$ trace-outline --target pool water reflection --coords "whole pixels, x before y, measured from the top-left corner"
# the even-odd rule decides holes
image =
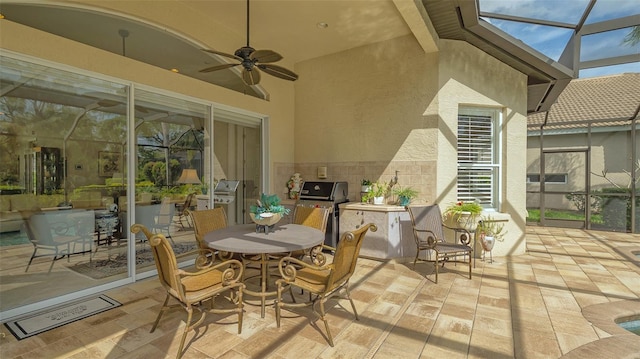
[[[631,320],[627,320],[623,322],[618,323],[619,326],[637,335],[640,335],[640,319],[633,319]]]

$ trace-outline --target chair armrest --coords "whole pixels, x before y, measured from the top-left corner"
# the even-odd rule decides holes
[[[443,240],[444,239],[439,239],[433,231],[426,229],[421,229],[414,227],[413,227],[416,234],[417,236],[417,233],[427,233],[426,237],[426,241],[418,237],[414,239],[419,242],[424,242],[432,249],[436,248],[437,243]]]
[[[297,266],[304,269],[309,269],[317,271],[328,271],[333,268],[333,264],[321,265],[312,264],[307,262],[302,261],[296,258],[287,256],[283,258],[279,261],[278,267],[281,277],[287,282],[294,281],[298,270],[296,267]]]
[[[453,227],[447,226],[443,224],[443,227],[446,228],[453,230],[455,232],[455,236],[459,239],[460,243],[465,245],[469,245],[471,241],[471,231],[470,233],[467,229],[460,227]],[[463,233],[458,236],[458,235],[461,231]]]
[[[335,253],[336,249],[335,247],[330,246],[323,244],[322,244],[312,248],[311,249],[308,254],[312,262],[317,266],[322,266],[326,264],[326,257],[322,252],[322,250],[328,250],[332,252],[333,253]]]
[[[200,276],[212,271],[217,270],[222,272],[222,284],[225,285],[240,282],[242,278],[244,268],[241,262],[235,259],[231,259],[216,264],[210,263],[207,268],[193,272],[180,269],[177,270],[177,275],[179,280],[185,277],[196,276]],[[200,256],[196,260],[197,264]]]

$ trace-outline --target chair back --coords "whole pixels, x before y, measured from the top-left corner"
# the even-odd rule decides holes
[[[178,280],[178,266],[175,254],[170,243],[164,235],[151,233],[148,228],[141,224],[135,224],[131,226],[131,232],[135,234],[143,232],[150,244],[158,274],[159,279],[164,288],[175,297],[182,301],[185,299],[183,291]]]
[[[161,202],[160,208],[156,220],[156,224],[161,225],[170,225],[172,222],[174,210],[174,206],[173,206],[169,197],[164,197]]]
[[[193,205],[194,207],[194,202],[196,197],[195,193],[191,193],[189,194],[188,194],[183,205],[183,210],[185,210],[191,208]]]
[[[45,215],[45,213],[39,212],[30,215],[25,222],[25,230],[27,234],[29,240],[35,245],[36,243],[42,245],[54,245],[51,225]]]
[[[189,210],[185,210],[185,215],[190,216],[193,224],[196,239],[200,248],[205,249],[209,248],[204,241],[204,237],[206,234],[215,230],[227,227],[227,218],[225,210],[221,207],[210,209],[193,211]]]
[[[95,218],[93,210],[68,210],[70,211],[49,212],[38,212],[27,214],[27,219],[25,222],[25,230],[30,241],[42,246],[51,245],[56,245],[55,239],[62,236],[68,237],[75,237],[79,239],[91,237],[95,230]]]
[[[377,227],[373,223],[369,223],[354,231],[344,233],[339,241],[334,255],[333,264],[333,268],[328,280],[327,286],[327,290],[330,291],[340,286],[348,280],[354,272],[362,243],[365,236],[368,230],[377,231]]]
[[[444,239],[442,214],[438,204],[426,206],[409,206],[408,208],[412,223],[414,234],[414,238],[418,243],[423,242],[427,242],[428,233],[418,231],[421,230],[430,230],[435,236],[437,241],[443,241]]]
[[[330,208],[310,207],[300,206],[296,206],[294,213],[293,219],[293,223],[303,225],[310,227],[326,232],[326,229],[329,215],[331,210]]]

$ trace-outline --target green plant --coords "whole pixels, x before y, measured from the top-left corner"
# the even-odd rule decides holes
[[[416,198],[419,192],[411,187],[404,187],[398,186],[400,187],[394,188],[391,193],[399,197],[404,197],[410,199]]]
[[[397,196],[398,196],[398,204],[402,206],[408,206],[412,199],[417,197],[418,193],[418,191],[410,187],[405,187],[397,186],[399,187],[393,189],[391,193]]]
[[[462,215],[467,213],[470,214],[472,221],[475,221],[476,218],[479,217],[483,209],[479,203],[475,202],[469,202],[459,201],[453,204],[452,204],[446,208],[444,214],[446,219],[451,219],[456,220]]]
[[[371,181],[367,179],[363,179],[361,182],[361,185],[364,186],[369,186],[373,183]]]
[[[492,237],[497,241],[502,241],[506,234],[506,230],[504,229],[505,225],[501,222],[496,221],[490,216],[484,216],[481,221],[479,221],[478,225],[477,230],[480,234],[485,236]]]
[[[254,214],[257,218],[261,218],[261,214],[265,213],[269,213],[280,214],[285,215],[289,213],[289,209],[288,209],[280,204],[281,200],[276,194],[269,195],[262,193],[260,200],[258,200],[256,205],[250,205],[250,213]]]
[[[373,182],[371,186],[371,190],[370,192],[372,197],[383,197],[387,194],[389,189],[388,186],[386,182]]]

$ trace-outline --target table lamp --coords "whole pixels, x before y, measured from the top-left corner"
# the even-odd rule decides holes
[[[188,185],[197,184],[202,184],[198,176],[196,169],[183,169],[180,177],[177,182],[181,184],[190,184]]]

